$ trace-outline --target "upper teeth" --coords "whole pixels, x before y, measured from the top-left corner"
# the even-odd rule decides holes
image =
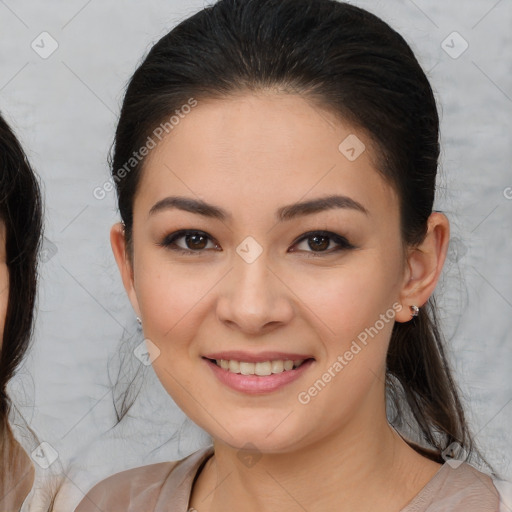
[[[259,362],[255,363],[251,362],[242,362],[234,360],[216,360],[216,364],[222,368],[231,372],[234,373],[246,375],[252,375],[265,376],[293,369],[301,365],[305,360],[278,360]]]

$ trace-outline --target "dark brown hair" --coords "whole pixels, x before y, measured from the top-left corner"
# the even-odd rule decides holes
[[[8,301],[3,338],[0,350],[0,435],[3,439],[10,407],[10,401],[6,391],[7,384],[17,369],[27,350],[32,333],[37,279],[37,262],[42,230],[42,204],[39,183],[18,140],[4,119],[0,114],[0,218],[6,225],[6,252],[9,277],[9,286]]]
[[[406,246],[418,245],[426,234],[427,220],[433,209],[439,153],[439,120],[435,98],[428,79],[406,41],[384,21],[363,9],[336,0],[221,0],[183,21],[156,43],[133,75],[127,88],[116,133],[111,167],[118,194],[118,204],[130,248],[134,201],[144,164],[144,158],[127,173],[120,171],[156,128],[191,99],[225,98],[234,94],[272,89],[305,97],[364,131],[374,144],[377,169],[399,194],[402,237]],[[436,320],[434,300],[430,299],[417,318],[407,323],[395,323],[387,359],[387,388],[389,401],[394,408],[393,424],[411,429],[416,435],[415,449],[435,461],[443,462],[442,451],[455,442],[468,454],[475,452],[457,389],[450,372]]]

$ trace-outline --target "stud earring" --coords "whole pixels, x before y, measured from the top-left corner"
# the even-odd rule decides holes
[[[137,315],[136,319],[139,325],[142,326],[142,321]]]
[[[410,306],[411,312],[411,317],[413,318],[418,316],[419,312],[419,307],[415,305],[411,305],[413,306]]]

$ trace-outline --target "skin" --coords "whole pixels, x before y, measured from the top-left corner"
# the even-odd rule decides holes
[[[7,428],[3,432],[4,438],[0,440],[0,510],[18,510],[32,488],[35,476],[34,468],[28,456],[13,435],[7,423]],[[0,347],[2,346],[9,292],[9,275],[6,254],[6,227],[4,222],[0,219]]]
[[[128,295],[136,313],[142,320],[145,335],[161,352],[152,364],[164,387],[186,414],[214,438],[215,453],[198,476],[189,505],[200,512],[228,510],[256,511],[305,509],[310,512],[341,509],[396,511],[408,504],[441,466],[417,454],[388,424],[385,412],[385,360],[393,323],[389,322],[306,406],[298,402],[298,393],[305,391],[350,347],[352,341],[398,301],[403,307],[394,318],[400,323],[411,320],[409,305],[422,306],[433,292],[446,256],[450,226],[445,216],[436,212],[429,217],[427,237],[417,249],[404,247],[399,226],[398,197],[374,167],[369,137],[300,97],[267,92],[200,102],[148,156],[134,203],[133,252],[127,250],[122,225],[112,227],[111,243]],[[272,393],[250,396],[230,389],[219,382],[201,356],[221,350],[243,350],[254,354],[267,350],[310,354],[316,360],[299,379]],[[333,209],[278,223],[273,213],[282,206],[335,193],[347,196],[363,205],[368,214],[350,208]],[[222,221],[175,209],[149,213],[155,203],[170,195],[198,198],[226,209],[233,217]],[[200,230],[211,237],[197,254],[183,255],[159,244],[170,234],[182,229]],[[335,251],[339,246],[333,238],[324,252],[302,235],[322,229],[347,238],[355,248]],[[354,161],[349,161],[337,148],[349,134],[355,134],[368,148]],[[235,250],[248,235],[254,238],[264,251],[253,263],[247,263]],[[181,238],[175,242],[182,248],[192,250],[198,246]],[[255,465],[246,465],[241,459],[248,454],[259,457]],[[247,453],[247,442],[256,447]]]
[[[8,300],[9,284],[9,276],[6,258],[6,230],[5,223],[0,219],[0,348],[3,336]]]

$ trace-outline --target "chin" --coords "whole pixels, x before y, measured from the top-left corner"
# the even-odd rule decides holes
[[[211,424],[203,426],[215,441],[229,446],[237,450],[254,450],[261,453],[283,453],[296,450],[298,445],[304,439],[304,424],[300,425],[295,424],[296,420],[285,426],[284,424],[288,421],[285,414],[276,421],[263,421],[254,422],[254,417],[247,419],[237,418],[225,424],[227,429],[225,430],[216,425],[213,430]]]

